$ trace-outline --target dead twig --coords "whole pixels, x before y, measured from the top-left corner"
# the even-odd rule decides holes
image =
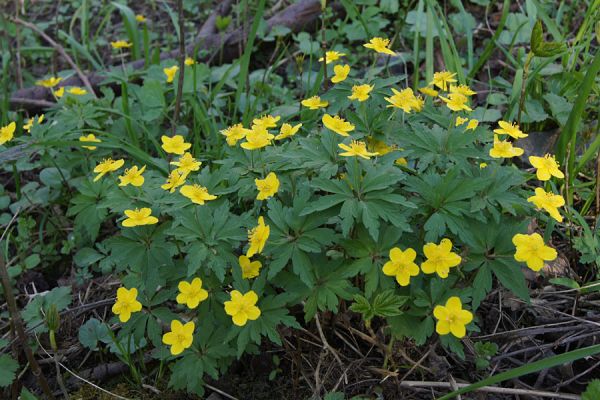
[[[206,383],[205,382],[204,386],[225,397],[231,400],[239,400],[239,399],[213,386]]]
[[[324,348],[331,352],[334,357],[337,361],[342,369],[343,370],[344,365],[339,355],[338,355],[336,350],[330,345],[325,336],[322,329],[319,319],[318,315],[316,315],[315,318],[317,328]],[[346,379],[346,384],[347,382],[347,377]]]
[[[513,388],[507,388],[491,386],[485,386],[474,390],[477,391],[481,391],[491,393],[506,394],[513,395],[534,396],[559,399],[564,400],[579,400],[582,398],[578,395],[563,393],[557,393],[545,391]],[[448,382],[420,381],[403,381],[398,384],[402,387],[411,388],[425,387],[432,388],[439,388],[452,389],[453,384]],[[455,383],[456,388],[463,388],[468,386],[471,384],[461,383]]]
[[[410,368],[408,372],[404,374],[404,376],[399,380],[403,381],[417,368],[421,366],[421,365],[429,355],[437,346],[438,341],[436,340],[431,346],[425,354]]]
[[[95,384],[80,376],[60,362],[57,361],[59,365],[75,378],[82,381],[82,382],[86,383],[94,388],[114,397],[123,400],[132,400],[130,399],[111,392]],[[39,340],[36,335],[36,339],[40,347],[43,351],[48,357],[52,357],[43,346]]]

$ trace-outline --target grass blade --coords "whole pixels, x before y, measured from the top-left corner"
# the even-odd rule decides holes
[[[492,54],[496,47],[497,40],[502,32],[506,22],[509,11],[510,5],[510,0],[504,0],[502,8],[502,14],[498,25],[495,32],[490,40],[486,45],[482,53],[473,67],[468,74],[467,78],[469,81],[473,79],[477,73],[488,60]]]
[[[595,345],[579,349],[524,365],[485,379],[463,388],[452,392],[438,399],[439,400],[448,400],[462,394],[471,392],[482,387],[496,384],[501,382],[545,369],[548,369],[563,364],[571,362],[600,353],[600,345]]]
[[[587,99],[594,85],[594,81],[600,70],[600,50],[596,54],[592,63],[589,67],[583,81],[580,86],[579,94],[570,113],[567,121],[558,140],[556,151],[557,160],[564,165],[567,146],[571,143],[575,144],[576,135],[586,104]],[[571,151],[569,163],[572,169],[575,154]],[[569,172],[573,172],[571,169]]]
[[[135,14],[132,9],[125,5],[115,2],[110,3],[120,11],[127,34],[132,45],[131,49],[134,59],[140,59],[140,51],[139,36],[137,28],[137,22],[135,18]]]
[[[58,35],[60,39],[66,41],[71,47],[77,53],[84,57],[94,68],[96,70],[102,70],[104,69],[100,62],[97,61],[88,50],[88,49],[78,42],[74,37],[70,35],[66,32],[62,30],[58,30]]]
[[[258,6],[250,31],[247,37],[248,39],[246,43],[245,49],[240,62],[240,69],[235,97],[234,117],[237,114],[239,102],[242,92],[246,90],[246,86],[249,69],[250,58],[253,50],[254,42],[259,25],[264,13],[266,0],[260,0]]]

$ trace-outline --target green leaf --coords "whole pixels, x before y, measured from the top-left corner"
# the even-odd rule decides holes
[[[60,170],[55,167],[50,167],[42,170],[39,174],[40,181],[45,185],[50,187],[57,188],[61,187],[65,184],[64,182],[69,180],[71,176],[69,170],[65,169]]]
[[[447,348],[458,356],[461,360],[465,360],[464,347],[461,341],[452,335],[444,335],[440,337],[440,341],[443,347]]]
[[[25,258],[24,263],[26,268],[28,269],[32,269],[39,265],[40,261],[41,261],[40,256],[39,254],[35,253],[36,254],[32,254]]]
[[[555,285],[557,285],[567,287],[573,289],[578,289],[581,287],[580,286],[577,282],[572,279],[564,277],[560,277],[556,278],[553,278],[549,280],[549,282]]]
[[[23,387],[20,393],[20,400],[38,400],[38,398],[30,392],[27,388]]]
[[[301,216],[307,215],[319,211],[323,211],[335,206],[340,203],[346,200],[348,197],[340,194],[332,194],[334,195],[323,196],[319,198],[308,206],[301,212]]]
[[[515,295],[528,302],[530,301],[529,291],[526,283],[525,278],[520,266],[514,262],[509,260],[498,259],[496,263],[490,263],[490,267],[503,286],[512,291]]]
[[[472,305],[473,311],[477,309],[492,287],[492,275],[490,269],[487,265],[482,265],[479,269],[473,283],[472,301]]]
[[[168,386],[176,390],[184,389],[199,396],[203,396],[204,392],[204,382],[202,378],[204,374],[203,362],[202,359],[195,354],[188,354],[176,361],[173,365],[171,372],[171,376],[168,383]]]
[[[574,105],[564,97],[553,93],[546,93],[543,97],[546,102],[550,108],[552,116],[558,121],[560,125],[564,126],[568,119],[570,113]]]
[[[534,54],[539,57],[552,57],[564,52],[567,48],[564,43],[552,42],[545,42],[543,38],[543,28],[541,20],[537,20],[532,31],[531,36],[531,49]]]
[[[534,53],[535,54],[538,52],[542,45],[544,40],[543,37],[543,28],[541,20],[537,20],[532,30],[530,41],[530,45],[531,49]]]
[[[82,325],[79,329],[78,337],[81,344],[85,347],[91,350],[97,350],[99,341],[105,342],[110,337],[109,333],[109,329],[107,325],[94,318],[91,318]]]
[[[15,374],[19,366],[18,362],[16,361],[10,356],[6,354],[2,354],[0,357],[0,387],[4,387],[8,386],[12,383],[15,378]]]
[[[366,298],[358,294],[354,296],[354,303],[350,306],[350,310],[354,311],[354,312],[362,314],[363,320],[367,321],[371,320],[374,316],[373,310],[369,302]]]
[[[595,379],[591,381],[590,381],[585,391],[582,395],[582,400],[595,400],[600,399],[600,381],[599,379]]]
[[[408,300],[408,296],[399,296],[394,293],[394,289],[390,289],[378,294],[375,298],[373,302],[373,313],[378,316],[383,317],[388,317],[395,316],[401,314],[400,307]]]
[[[94,249],[89,247],[85,247],[77,251],[73,259],[76,265],[80,267],[86,267],[91,265],[95,263],[105,257],[105,256]]]

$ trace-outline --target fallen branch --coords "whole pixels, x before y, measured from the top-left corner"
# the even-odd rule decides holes
[[[549,398],[554,398],[564,400],[579,400],[582,398],[578,395],[563,393],[557,393],[545,391],[511,388],[506,388],[491,386],[485,386],[474,390],[492,393],[515,395],[534,396]],[[469,386],[471,384],[459,383],[454,384],[447,382],[425,381],[401,381],[398,386],[412,388],[420,387],[437,388],[451,389],[455,386],[461,388]]]
[[[247,33],[240,27],[228,33],[218,32],[215,26],[215,21],[218,16],[226,15],[230,12],[233,1],[225,0],[220,3],[212,14],[201,28],[194,42],[185,47],[186,54],[194,54],[201,50],[195,61],[209,63],[213,65],[230,62],[241,56],[239,48],[243,48],[247,40]],[[274,14],[266,21],[268,31],[275,26],[286,26],[293,34],[303,30],[310,31],[316,28],[321,12],[321,0],[301,0]],[[24,108],[32,112],[47,108],[53,99],[49,90],[42,87],[31,87],[16,91],[10,99],[11,108]],[[96,88],[105,80],[105,72],[94,72],[80,77],[79,73],[60,82],[59,86],[81,86],[85,79],[91,87]],[[125,64],[125,68],[135,70],[144,69],[146,60],[142,59]],[[179,48],[159,55],[161,60],[178,58],[180,52]],[[119,69],[124,67],[118,65]]]

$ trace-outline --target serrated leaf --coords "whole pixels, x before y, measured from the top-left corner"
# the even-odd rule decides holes
[[[0,387],[7,387],[12,383],[15,378],[15,374],[19,366],[18,362],[16,361],[10,356],[6,354],[2,354],[0,357]]]
[[[98,347],[98,342],[100,341],[104,342],[108,338],[110,337],[109,332],[107,325],[94,318],[87,321],[79,328],[78,337],[81,344],[85,347],[91,350],[96,350]]]
[[[388,317],[395,316],[401,314],[400,308],[409,298],[405,296],[400,296],[395,294],[393,289],[377,294],[373,302],[373,313],[378,316],[383,317]]]
[[[497,261],[489,264],[492,270],[503,286],[511,291],[520,298],[528,302],[530,301],[529,291],[526,283],[525,278],[520,266],[512,261],[508,260],[497,259]]]
[[[490,270],[488,266],[483,264],[479,269],[473,283],[472,301],[472,305],[473,311],[477,309],[492,287],[492,275]]]
[[[596,400],[600,399],[600,380],[598,379],[594,379],[588,383],[588,385],[584,393],[582,393],[582,400]]]

